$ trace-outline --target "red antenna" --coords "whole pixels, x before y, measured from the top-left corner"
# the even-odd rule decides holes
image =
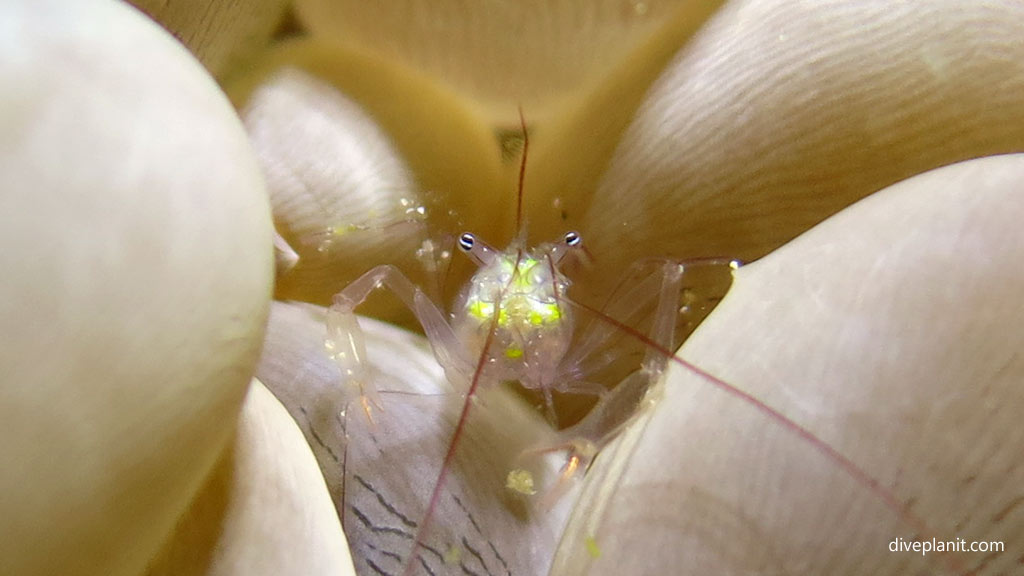
[[[525,241],[525,233],[523,219],[523,208],[524,186],[525,173],[529,143],[528,133],[525,119],[521,104],[518,108],[520,123],[523,139],[523,143],[518,183],[517,198],[516,226],[517,234]]]

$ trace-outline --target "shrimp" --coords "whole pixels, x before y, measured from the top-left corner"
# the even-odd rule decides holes
[[[518,236],[505,250],[498,251],[467,231],[458,237],[457,245],[478,267],[448,315],[395,266],[383,265],[371,269],[335,296],[326,316],[326,348],[339,369],[349,397],[356,398],[369,428],[363,433],[379,446],[385,434],[380,415],[403,408],[387,408],[368,368],[364,337],[354,309],[378,288],[388,288],[417,318],[446,377],[464,396],[445,455],[425,503],[426,515],[417,521],[395,514],[405,528],[391,534],[412,542],[405,556],[391,550],[378,561],[399,560],[406,575],[418,566],[433,574],[449,563],[464,567],[454,550],[468,549],[486,569],[485,555],[466,540],[431,545],[428,535],[459,449],[479,396],[507,381],[540,392],[548,421],[557,428],[555,394],[594,396],[599,399],[587,417],[563,431],[500,461],[508,474],[502,477],[508,491],[532,495],[546,474],[526,471],[524,461],[548,453],[564,453],[561,470],[545,489],[545,508],[565,494],[603,446],[625,425],[664,370],[669,356],[662,351],[673,346],[685,265],[671,261],[639,263],[626,277],[640,276],[640,280],[615,295],[604,311],[634,325],[647,315],[653,318],[642,344],[654,343],[636,368],[615,387],[606,387],[592,377],[615,360],[605,348],[618,332],[618,326],[590,322],[582,335],[576,333],[576,303],[567,297],[571,282],[560,266],[581,249],[583,240],[577,232],[567,231],[559,241],[527,248],[522,220],[522,197],[529,138],[522,118],[523,147],[519,173],[517,220]],[[365,511],[349,506],[353,523],[379,535],[395,530],[372,524]],[[493,563],[511,573],[511,564],[485,536]],[[363,477],[353,475],[354,484],[374,494],[382,504],[387,497]],[[694,266],[737,266],[732,259],[693,261]],[[383,570],[372,558],[365,565],[373,572]],[[390,426],[386,434],[392,438],[402,434]]]

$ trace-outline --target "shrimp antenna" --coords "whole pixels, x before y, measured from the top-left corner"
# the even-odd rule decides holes
[[[524,187],[525,173],[528,153],[529,141],[528,132],[521,104],[518,109],[521,130],[523,138],[523,142],[521,159],[519,171],[517,195],[516,228],[518,234],[525,241],[525,232],[523,218],[523,207]]]

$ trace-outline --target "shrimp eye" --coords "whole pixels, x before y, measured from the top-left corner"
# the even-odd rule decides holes
[[[474,235],[470,233],[464,233],[459,236],[458,243],[460,249],[466,252],[470,252],[475,245],[476,240]]]
[[[582,238],[577,232],[571,231],[566,233],[564,237],[564,241],[567,246],[574,247],[580,245],[582,242]]]

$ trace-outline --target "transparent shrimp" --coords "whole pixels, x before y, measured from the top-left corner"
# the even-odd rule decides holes
[[[540,393],[550,423],[556,427],[555,394],[594,396],[598,403],[585,419],[560,433],[501,461],[505,489],[524,496],[544,492],[541,508],[548,508],[571,488],[573,480],[585,471],[596,454],[623,427],[665,369],[667,358],[661,351],[675,345],[685,266],[671,260],[637,265],[626,277],[641,278],[614,295],[603,311],[632,326],[649,317],[643,340],[655,343],[617,386],[606,386],[607,376],[600,372],[616,359],[610,343],[623,333],[614,325],[591,320],[577,327],[577,306],[569,297],[570,281],[560,268],[567,258],[581,249],[583,240],[577,232],[567,232],[559,241],[528,248],[521,222],[522,186],[528,142],[524,126],[523,157],[520,167],[518,223],[521,234],[503,251],[496,250],[468,232],[459,235],[456,246],[479,266],[448,314],[395,266],[376,266],[335,295],[326,316],[326,349],[339,368],[349,397],[357,398],[376,445],[384,434],[377,430],[380,414],[403,409],[387,407],[367,365],[364,337],[355,315],[356,308],[377,288],[387,288],[416,316],[448,381],[465,394],[445,455],[426,502],[423,518],[405,524],[404,537],[413,540],[404,555],[390,549],[388,558],[400,560],[406,575],[420,565],[427,573],[435,573],[448,564],[461,565],[445,550],[463,547],[429,542],[428,532],[479,396],[507,381]],[[560,475],[551,482],[533,476],[525,461],[555,452],[563,456]],[[363,512],[354,510],[356,522],[373,532],[384,528],[371,523]],[[736,266],[732,260],[694,261],[695,266]],[[353,479],[383,502],[384,496],[358,476]],[[497,561],[511,572],[508,564],[488,540]],[[402,431],[386,431],[393,438]],[[464,539],[461,546],[474,550]],[[379,564],[367,564],[375,572]]]

